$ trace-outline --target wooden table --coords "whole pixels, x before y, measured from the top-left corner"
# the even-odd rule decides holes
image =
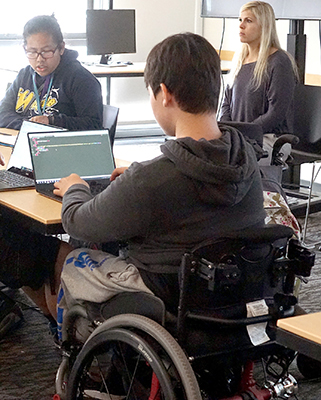
[[[98,78],[106,78],[107,93],[106,104],[110,104],[110,96],[111,78],[122,77],[144,77],[144,71],[146,63],[144,62],[139,62],[132,65],[118,66],[109,66],[102,64],[89,65],[83,64],[92,74]],[[226,74],[229,72],[229,68],[222,67],[222,74]]]
[[[5,217],[17,220],[22,225],[29,229],[32,229],[46,235],[65,233],[61,222],[61,210],[62,206],[60,202],[51,199],[37,193],[35,189],[19,189],[21,190],[1,191],[0,194],[0,212],[3,217]],[[12,149],[12,147],[0,146],[1,153],[5,156],[6,163],[7,165]],[[117,166],[127,166],[130,164],[128,161],[115,159]],[[10,129],[0,128],[0,132],[15,135],[18,132]],[[5,168],[6,166],[1,166],[1,168]]]
[[[84,65],[91,73],[97,77],[138,77],[144,75],[144,70],[146,63],[144,62],[140,62],[131,65],[119,66],[109,66],[102,64],[88,65]]]
[[[64,233],[61,222],[61,203],[44,197],[37,193],[35,189],[26,189],[22,190],[2,191],[0,193],[0,214],[4,217],[17,219],[21,225],[35,230],[43,234],[55,234]],[[4,167],[0,165],[1,169],[5,169],[11,154],[12,148],[5,146],[0,146],[0,152],[4,155],[6,163]],[[4,128],[0,128],[0,133],[6,133],[12,135],[17,135],[18,131]]]
[[[61,212],[62,204],[55,200],[46,197],[36,192],[36,189],[20,189],[0,192],[0,211],[1,215],[8,218],[12,218],[19,221],[22,225],[29,229],[33,229],[42,234],[49,235],[62,234],[64,231],[61,221]],[[116,159],[116,165],[121,166],[129,166],[131,162]]]
[[[13,219],[18,220],[21,225],[47,235],[64,233],[61,222],[61,203],[57,201],[47,198],[37,193],[35,189],[27,189],[23,190],[17,190],[0,192],[0,211],[2,216]]]
[[[277,325],[278,326],[276,340],[280,344],[314,359],[321,361],[321,312],[318,313],[306,314],[288,318],[278,320]]]
[[[59,202],[41,195],[34,189],[18,189],[20,190],[0,191],[0,212],[3,217],[14,219],[24,226],[28,229],[33,229],[42,234],[51,235],[64,233],[61,221],[61,212],[62,204]],[[120,157],[115,157],[116,166],[121,166],[128,167],[133,160]],[[0,151],[5,157],[7,165],[12,149],[13,148],[0,145]],[[0,132],[10,134],[15,136],[18,132],[10,129],[0,128]],[[0,169],[7,167],[5,166],[0,166]]]
[[[88,65],[84,65],[92,74],[98,78],[106,78],[107,93],[106,104],[110,104],[110,96],[111,78],[122,77],[144,77],[144,70],[146,63],[144,62],[140,62],[132,65],[118,66],[109,66],[102,64]]]

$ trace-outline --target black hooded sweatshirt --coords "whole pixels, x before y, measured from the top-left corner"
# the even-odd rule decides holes
[[[50,124],[72,130],[102,129],[103,111],[101,88],[100,84],[96,78],[85,68],[80,63],[77,59],[78,54],[76,51],[66,49],[56,70],[52,73],[53,79],[51,88],[49,92],[44,113],[50,117]],[[35,73],[31,66],[29,65],[19,72],[15,80],[8,90],[0,105],[0,126],[13,129],[19,130],[23,120],[27,120],[34,116],[39,115],[36,98],[34,94],[33,74],[35,74],[37,87],[42,106],[47,95],[47,91],[42,89],[45,85],[46,77],[42,77]]]

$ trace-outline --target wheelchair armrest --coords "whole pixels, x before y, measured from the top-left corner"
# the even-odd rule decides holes
[[[282,156],[280,152],[283,145],[287,143],[291,145],[292,146],[294,146],[298,144],[300,140],[299,139],[296,135],[290,134],[282,134],[282,135],[278,137],[273,146],[272,154],[271,159],[271,165],[282,165],[285,163],[281,159]]]

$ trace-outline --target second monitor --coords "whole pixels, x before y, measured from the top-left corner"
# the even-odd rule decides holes
[[[135,10],[117,10],[113,9],[103,10],[96,10],[87,10],[86,34],[87,36],[87,55],[101,55],[102,57],[100,62],[104,64],[108,63],[112,54],[131,53],[136,53],[135,22]]]

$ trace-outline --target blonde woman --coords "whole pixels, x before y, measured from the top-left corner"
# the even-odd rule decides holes
[[[281,49],[276,31],[275,16],[273,9],[270,4],[260,1],[251,1],[241,7],[239,21],[239,34],[242,45],[239,53],[235,58],[235,65],[231,72],[231,83],[227,86],[220,114],[219,121],[228,121],[251,122],[261,125],[264,133],[276,133],[292,132],[292,120],[293,116],[292,103],[293,94],[297,79],[296,66],[291,56],[285,51]]]

